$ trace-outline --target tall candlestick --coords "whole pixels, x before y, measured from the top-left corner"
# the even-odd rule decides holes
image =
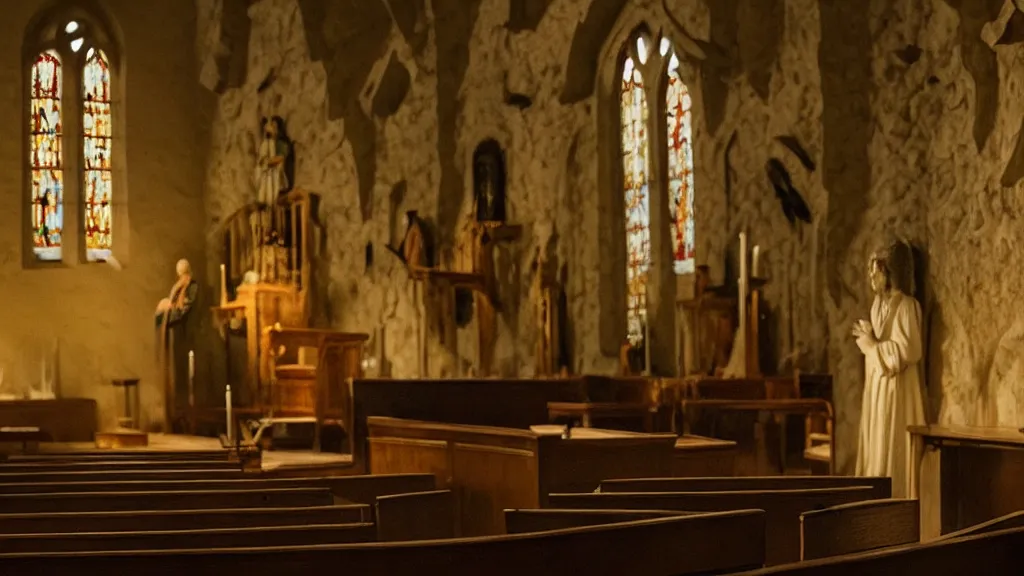
[[[190,410],[194,408],[195,402],[194,387],[195,365],[195,356],[194,351],[190,350],[188,354],[188,401]]]
[[[188,351],[188,375],[190,379],[194,378],[195,372],[195,355],[193,350]]]
[[[226,274],[226,268],[224,264],[220,264],[220,279],[221,301],[222,307],[228,303],[227,287]]]
[[[752,256],[751,277],[756,279],[757,278],[761,278],[760,271],[760,245],[755,245],[752,250]]]
[[[744,231],[739,234],[740,247],[739,251],[740,265],[739,292],[738,300],[739,306],[739,326],[737,342],[739,348],[740,370],[740,374],[743,378],[747,376],[747,363],[746,359],[747,349],[748,322],[747,315],[747,294],[749,283],[749,279],[747,265],[747,235]]]
[[[234,445],[234,430],[232,412],[232,394],[230,385],[227,385],[225,394],[226,410],[227,437],[229,445]]]

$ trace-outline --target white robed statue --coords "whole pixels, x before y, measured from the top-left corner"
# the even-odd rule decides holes
[[[921,307],[912,295],[912,256],[906,243],[896,243],[886,250],[873,254],[869,262],[869,278],[875,295],[870,314],[870,321],[861,320],[852,328],[857,345],[865,357],[865,378],[855,474],[859,476],[888,476],[892,478],[892,494],[895,499],[907,496],[911,465],[917,465],[910,462],[910,437],[906,427],[926,424],[920,366],[923,353]]]
[[[259,229],[255,230],[257,243],[268,242],[267,236],[278,228],[281,223],[275,221],[274,208],[281,193],[289,189],[289,183],[285,168],[286,160],[290,152],[290,144],[283,133],[282,120],[276,116],[261,118],[262,136],[257,150],[258,156],[253,175],[253,180],[257,190],[257,200],[260,205]]]

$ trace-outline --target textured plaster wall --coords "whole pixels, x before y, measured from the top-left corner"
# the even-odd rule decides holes
[[[716,281],[735,280],[736,233],[745,228],[765,253],[775,357],[781,366],[831,371],[836,379],[840,468],[852,465],[860,407],[862,360],[848,335],[854,321],[867,316],[871,298],[865,278],[866,257],[891,233],[910,239],[923,253],[920,272],[929,342],[926,360],[933,417],[950,423],[1015,424],[1017,417],[1012,387],[1021,385],[1024,316],[1017,312],[1022,289],[1013,271],[1022,267],[1019,180],[1024,173],[1024,147],[1019,143],[1022,118],[1022,15],[1009,0],[462,0],[197,0],[199,77],[217,97],[206,178],[208,278],[215,278],[219,222],[254,195],[249,179],[259,116],[283,115],[295,144],[297,184],[323,195],[321,214],[327,233],[322,289],[328,302],[321,321],[341,329],[386,333],[384,348],[394,376],[416,375],[415,319],[410,280],[401,265],[382,247],[401,238],[395,215],[415,208],[435,226],[442,246],[448,246],[472,206],[471,154],[479,140],[495,137],[507,151],[509,220],[525,226],[522,240],[499,248],[496,257],[502,303],[495,367],[503,375],[531,375],[534,331],[529,298],[530,261],[541,248],[566,267],[574,371],[613,372],[622,323],[621,246],[610,212],[616,201],[608,167],[616,163],[614,83],[617,49],[641,22],[688,48],[684,69],[694,95],[698,262],[708,264]],[[774,156],[785,164],[814,215],[814,224],[789,226],[765,176],[764,163]],[[452,374],[456,361],[446,349],[432,342],[432,373]],[[795,136],[817,165],[808,171],[776,139]],[[460,339],[461,363],[472,363],[470,338]],[[366,267],[366,244],[374,244],[374,263]]]
[[[39,384],[42,352],[58,340],[60,392],[63,397],[92,397],[99,402],[101,425],[112,426],[120,408],[120,398],[110,384],[110,378],[140,376],[143,423],[162,422],[163,390],[156,370],[153,313],[157,300],[166,296],[174,279],[175,260],[188,256],[196,266],[204,267],[201,179],[202,151],[197,113],[201,94],[196,78],[194,49],[195,12],[193,4],[176,0],[81,2],[75,4],[105,10],[119,36],[124,58],[122,105],[124,137],[113,144],[124,149],[126,186],[115,188],[115,219],[121,219],[129,235],[113,238],[124,267],[120,272],[105,264],[77,264],[75,259],[60,268],[26,269],[22,260],[22,219],[27,217],[27,191],[23,186],[23,147],[27,144],[22,114],[27,88],[22,61],[22,42],[31,20],[40,10],[58,3],[33,0],[7,3],[0,24],[0,118],[4,130],[0,145],[0,163],[6,176],[0,182],[0,318],[0,367],[4,372],[4,387],[14,392]],[[74,218],[79,206],[67,204],[64,218]]]

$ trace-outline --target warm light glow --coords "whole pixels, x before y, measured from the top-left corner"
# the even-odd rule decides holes
[[[671,49],[671,45],[670,41],[666,38],[662,37],[660,44],[659,51],[661,56],[666,56],[670,49]]]
[[[72,34],[79,29],[79,24],[75,21],[69,21],[65,28],[65,32],[68,34]]]
[[[648,56],[647,48],[645,40],[642,36],[637,36],[637,55],[639,60],[641,64],[646,64]]]
[[[74,40],[71,42],[71,47],[73,51],[77,53],[80,49],[84,43],[84,39],[83,38],[79,38]]]

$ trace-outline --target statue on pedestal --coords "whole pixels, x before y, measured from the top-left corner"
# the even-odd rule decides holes
[[[855,474],[859,476],[891,476],[894,499],[906,497],[910,472],[910,443],[907,426],[926,424],[923,395],[919,366],[922,356],[922,317],[920,305],[912,295],[913,257],[909,246],[901,241],[871,255],[868,267],[868,273],[874,297],[869,320],[859,320],[851,330],[858,347],[865,356],[865,378]]]
[[[158,359],[164,378],[165,402],[168,431],[173,431],[177,392],[179,388],[187,388],[188,384],[185,379],[188,375],[189,365],[188,357],[189,345],[186,321],[198,295],[198,286],[193,277],[190,263],[182,258],[176,265],[177,279],[171,289],[168,297],[160,300],[155,310],[155,321],[159,336]]]
[[[473,159],[473,172],[474,200],[476,211],[476,221],[481,222],[504,222],[506,218],[506,173],[504,163],[504,153],[498,142],[491,138],[480,143],[474,152]]]
[[[262,137],[257,149],[257,160],[253,177],[257,193],[257,209],[254,213],[252,223],[257,262],[255,267],[263,277],[268,274],[266,268],[276,264],[278,258],[275,249],[279,244],[283,246],[286,228],[283,214],[279,214],[277,207],[278,198],[291,187],[288,174],[289,161],[291,157],[291,145],[285,133],[282,119],[277,116],[261,118],[261,129]]]

